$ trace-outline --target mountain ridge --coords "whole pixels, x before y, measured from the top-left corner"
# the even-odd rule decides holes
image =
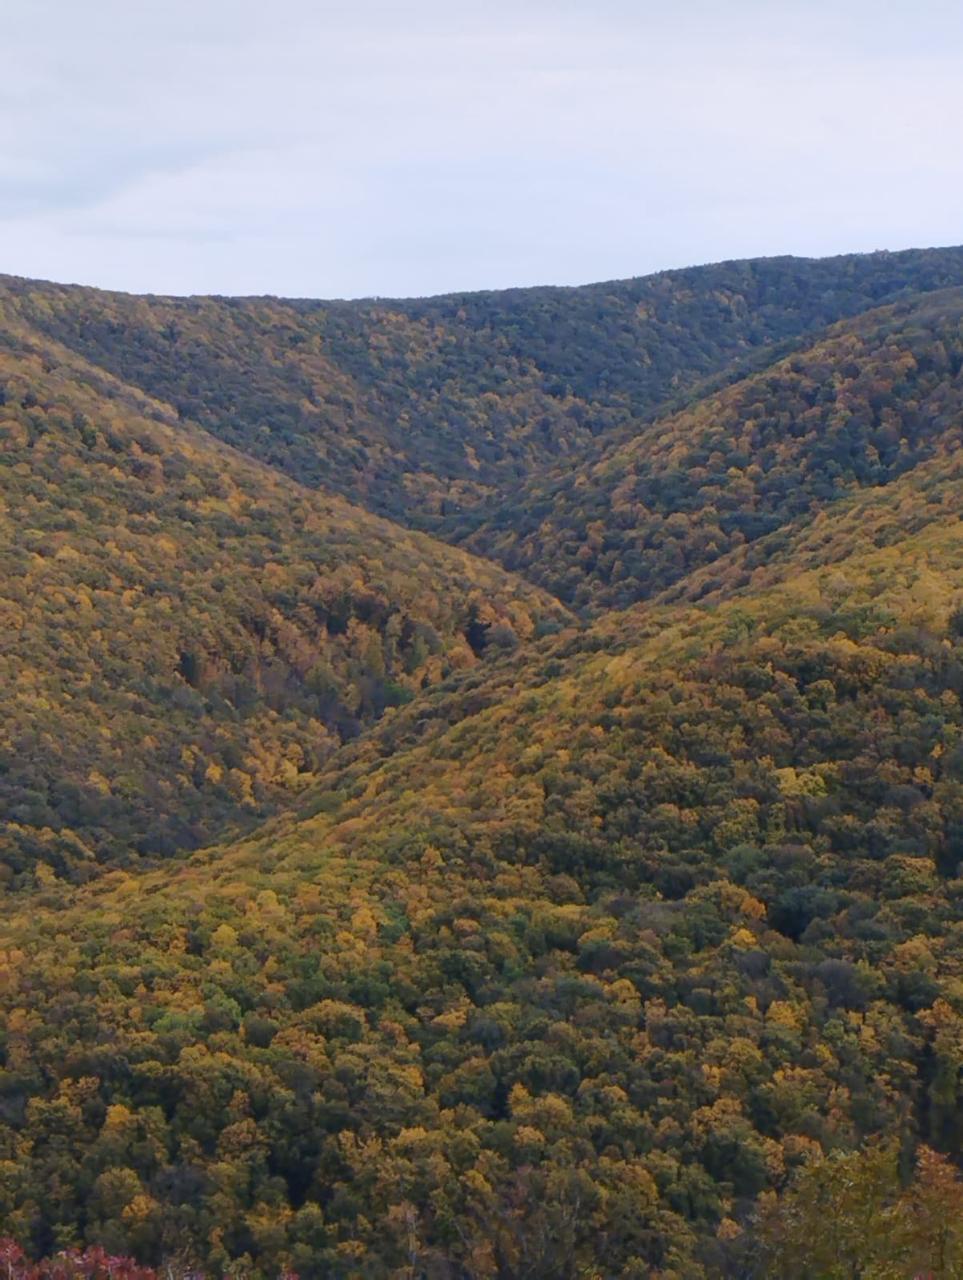
[[[755,1280],[773,1276],[850,1274],[955,1276],[963,1255],[963,438],[963,278],[963,251],[811,265],[806,305],[786,263],[760,270],[765,289],[730,329],[712,289],[754,276],[752,263],[646,286],[654,382],[636,369],[643,332],[584,290],[554,301],[478,297],[460,321],[447,301],[346,311],[326,334],[276,306],[106,304],[95,291],[0,290],[0,555],[4,569],[0,876],[0,1229],[38,1256],[92,1244],[174,1272],[344,1280]],[[334,486],[403,517],[452,494],[431,519],[455,547],[348,501]],[[562,591],[579,610],[461,544],[474,540]],[[491,451],[465,470],[458,449],[485,440]],[[845,303],[859,312],[804,328]]]
[[[656,417],[629,440],[602,450],[580,470],[549,469],[511,494],[502,512],[464,538],[466,544],[543,583],[561,597],[592,612],[645,598],[731,545],[732,537],[747,541],[843,492],[847,486],[880,485],[924,454],[953,410],[963,353],[959,333],[963,293],[952,288],[919,295],[832,325],[811,348],[804,347],[677,412]]]
[[[735,357],[778,340],[790,341],[899,292],[963,283],[963,248],[875,255],[847,255],[831,260],[778,258],[718,264],[607,284],[452,295],[390,304],[145,298],[5,279],[4,300],[42,331],[163,399],[215,434],[314,485],[335,489],[385,514],[441,533],[504,486],[564,452],[575,459],[602,434],[633,430],[635,421],[706,375],[717,374]]]

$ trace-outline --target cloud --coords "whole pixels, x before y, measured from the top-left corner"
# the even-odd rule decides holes
[[[271,6],[240,0],[88,0],[31,0],[7,22],[5,74],[0,91],[0,222],[6,271],[140,290],[292,293],[323,295],[391,294],[621,276],[688,262],[772,252],[827,252],[958,240],[963,176],[936,122],[956,119],[963,96],[958,71],[963,15],[941,0],[885,8],[855,0],[734,0],[670,6],[645,0],[448,0],[279,1]]]

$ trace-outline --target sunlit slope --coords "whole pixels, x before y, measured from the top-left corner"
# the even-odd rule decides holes
[[[12,1082],[0,1137],[20,1151],[4,1184],[4,1223],[32,1222],[38,1240],[79,1228],[150,1257],[170,1224],[215,1268],[246,1252],[267,1275],[288,1263],[307,1276],[392,1276],[412,1266],[440,1276],[736,1275],[754,1200],[820,1145],[845,1148],[878,1131],[897,1130],[953,1152],[960,1144],[959,1047],[963,1033],[963,711],[963,456],[949,434],[933,456],[883,489],[862,490],[770,542],[762,564],[737,549],[677,596],[568,632],[515,660],[468,673],[394,713],[330,763],[307,816],[279,818],[245,843],[208,850],[163,875],[115,876],[73,894],[55,882],[7,925],[7,1068]],[[54,1114],[73,1127],[66,1149],[49,1138]],[[55,1177],[59,1192],[39,1205],[34,1189]]]
[[[460,538],[467,532],[461,512],[486,509],[511,493],[515,484],[563,461],[568,470],[606,441],[622,440],[666,401],[684,399],[705,378],[732,377],[767,360],[765,354],[901,294],[963,284],[963,249],[943,249],[814,260],[783,258],[721,264],[578,288],[521,289],[412,300],[330,303],[268,299],[162,299],[5,279],[1,292],[30,324],[126,381],[160,398],[225,441],[306,483],[346,496],[371,510]],[[512,527],[527,512],[509,507],[498,519]]]
[[[577,470],[561,465],[521,487],[494,518],[468,539],[468,544],[550,587],[564,599],[592,612],[649,598],[734,549],[808,516],[853,489],[885,486],[939,448],[946,432],[957,428],[963,415],[963,291],[947,290],[874,311],[836,326],[815,344],[730,387],[640,429],[630,442],[606,451],[597,462]]]
[[[175,418],[171,410],[56,347],[24,335],[9,314],[3,319],[0,358],[0,600],[4,638],[0,663],[0,796],[5,824],[3,863],[15,877],[37,859],[77,875],[96,859],[137,851],[163,853],[212,840],[228,824],[262,817],[308,782],[330,751],[386,709],[484,653],[525,639],[563,613],[551,600],[493,566],[363,512],[340,499],[310,491]]]

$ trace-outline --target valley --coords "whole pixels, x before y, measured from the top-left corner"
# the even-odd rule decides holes
[[[455,1280],[961,1274],[963,1023],[963,249],[818,259],[758,259],[576,289],[534,289],[394,302],[140,297],[12,279],[0,280],[1,665],[0,1230],[38,1257],[75,1245],[218,1275]],[[817,1251],[827,1196],[837,1205],[830,1263]]]

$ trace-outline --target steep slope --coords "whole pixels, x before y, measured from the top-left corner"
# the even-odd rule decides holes
[[[73,895],[55,882],[7,925],[6,1079],[0,1140],[12,1154],[3,1182],[2,1225],[42,1247],[77,1232],[151,1259],[183,1241],[214,1269],[246,1254],[265,1276],[287,1263],[306,1276],[552,1277],[742,1275],[753,1202],[820,1146],[846,1148],[881,1130],[959,1150],[963,1027],[963,459],[957,422],[935,443],[933,456],[886,487],[852,493],[798,528],[733,552],[666,600],[614,616],[431,690],[340,753],[319,785],[310,815],[281,817],[243,844],[203,851],[171,875],[112,876]]]
[[[734,548],[787,525],[857,486],[885,486],[937,447],[946,426],[963,416],[963,290],[946,290],[879,309],[836,326],[816,344],[681,411],[646,425],[627,443],[606,450],[593,465],[575,470],[562,464],[527,481],[488,522],[466,539],[467,545],[542,583],[569,603],[594,612],[648,598]]]
[[[670,398],[687,396],[705,378],[734,376],[772,358],[772,349],[905,293],[963,284],[963,248],[813,260],[784,258],[722,264],[573,289],[527,289],[392,302],[322,303],[303,301],[141,298],[6,278],[1,294],[31,325],[124,380],[167,402],[223,440],[308,484],[342,494],[371,510],[452,536],[463,528],[459,513],[499,502],[516,483],[565,458],[569,467],[599,440],[622,439]]]
[[[84,876],[101,860],[198,846],[236,822],[250,823],[302,788],[338,743],[433,680],[564,616],[549,598],[490,565],[307,489],[176,419],[171,410],[57,347],[23,334],[9,315],[0,321],[0,441],[3,652],[0,656],[0,797],[4,818],[0,864],[14,880],[38,861]]]

